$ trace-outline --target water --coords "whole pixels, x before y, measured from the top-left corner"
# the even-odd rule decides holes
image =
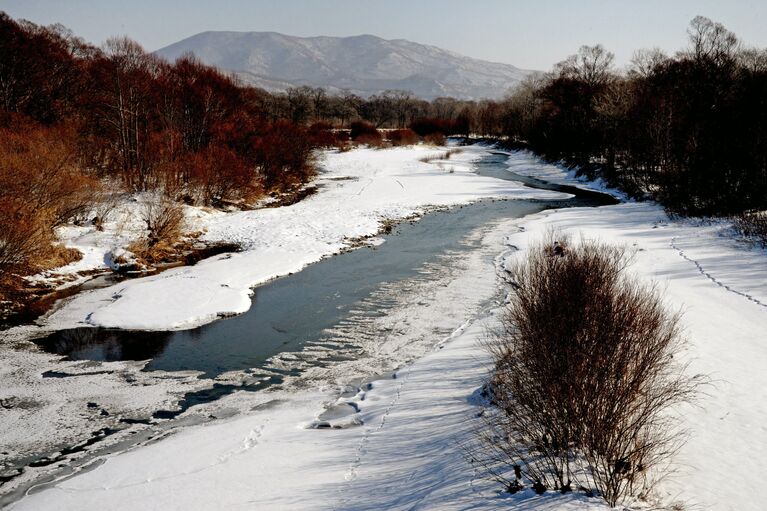
[[[285,352],[298,352],[306,343],[321,340],[324,332],[349,316],[362,300],[382,285],[411,278],[422,268],[445,253],[471,249],[460,241],[475,229],[498,219],[522,217],[549,208],[602,205],[611,201],[604,195],[540,182],[512,174],[505,167],[506,156],[498,154],[483,159],[478,166],[478,174],[526,182],[532,186],[576,194],[575,198],[567,200],[525,200],[487,201],[430,214],[418,221],[401,223],[385,236],[385,243],[376,247],[366,247],[320,261],[295,274],[277,279],[254,290],[252,307],[244,314],[190,330],[174,332],[142,332],[86,328],[60,331],[37,341],[44,349],[77,360],[151,360],[144,370],[197,370],[212,378],[225,372],[264,367],[270,357]]]

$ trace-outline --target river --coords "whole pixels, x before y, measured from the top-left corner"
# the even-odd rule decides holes
[[[13,468],[20,471],[29,466],[42,466],[60,461],[70,454],[92,450],[95,456],[100,441],[116,432],[141,424],[165,422],[165,429],[171,428],[175,418],[194,405],[211,402],[236,391],[257,392],[290,379],[294,381],[311,372],[313,379],[324,370],[328,372],[340,364],[358,363],[365,367],[353,376],[373,377],[380,370],[393,369],[408,359],[387,359],[377,344],[381,333],[368,328],[367,319],[385,314],[401,291],[398,287],[425,280],[442,278],[446,270],[480,245],[472,233],[501,220],[520,218],[551,208],[592,207],[616,203],[607,195],[542,182],[514,174],[506,166],[507,154],[490,154],[477,163],[477,173],[485,176],[522,182],[532,187],[565,192],[575,196],[565,200],[485,200],[466,206],[428,213],[417,221],[402,222],[382,237],[383,243],[365,247],[324,259],[297,273],[276,279],[253,290],[252,307],[246,313],[189,330],[166,332],[143,332],[89,328],[62,330],[35,341],[42,349],[76,360],[108,361],[125,360],[149,360],[143,371],[200,371],[202,377],[215,378],[230,374],[238,375],[208,389],[188,393],[175,409],[157,409],[149,416],[122,420],[120,427],[101,430],[74,450],[70,447],[55,453],[40,453],[40,457],[17,460]],[[67,377],[51,369],[43,377]],[[136,435],[133,445],[147,439],[148,435]],[[123,442],[119,450],[132,444]]]

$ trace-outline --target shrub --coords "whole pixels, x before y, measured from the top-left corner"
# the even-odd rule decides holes
[[[418,143],[418,136],[415,132],[410,129],[398,129],[387,132],[387,139],[391,142],[393,146],[399,146],[412,145]]]
[[[749,212],[740,215],[733,220],[733,225],[737,232],[746,237],[753,239],[763,247],[767,247],[767,212]]]
[[[28,124],[15,131],[0,128],[0,236],[0,272],[12,272],[29,273],[51,265],[57,261],[72,259],[73,253],[66,257],[58,257],[62,252],[54,247],[54,227],[80,215],[89,208],[92,196],[100,191],[98,182],[81,171],[75,158],[71,130],[46,128]]]
[[[410,129],[421,137],[426,137],[430,135],[439,134],[444,136],[449,135],[454,133],[456,129],[455,123],[449,119],[433,118],[419,118],[410,123]]]
[[[350,138],[354,141],[362,143],[370,143],[367,141],[376,141],[380,142],[382,138],[381,133],[371,124],[361,121],[355,121],[351,123]]]
[[[482,433],[483,444],[492,453],[486,466],[498,479],[515,467],[514,483],[521,484],[524,476],[532,486],[565,492],[577,487],[594,488],[613,507],[628,497],[644,495],[680,443],[679,428],[668,409],[692,397],[699,378],[683,376],[683,368],[673,362],[681,344],[677,316],[666,311],[657,292],[625,274],[629,259],[621,248],[585,241],[575,245],[551,232],[544,243],[531,248],[525,261],[510,271],[515,289],[496,338],[489,344],[496,363],[491,381],[492,397],[498,412],[487,414],[488,429]]]
[[[326,148],[331,147],[335,147],[339,145],[339,140],[335,133],[332,130],[332,125],[326,122],[315,122],[308,128],[308,135],[312,142],[312,145],[316,147],[322,147]]]
[[[179,204],[159,195],[155,194],[144,201],[142,207],[141,216],[146,225],[148,233],[147,236],[148,245],[151,247],[161,242],[172,243],[176,241],[180,236],[184,217],[182,208]]]
[[[382,137],[380,133],[375,135],[373,134],[364,134],[359,136],[354,140],[360,144],[364,144],[376,148],[380,148],[384,146],[384,142]]]
[[[0,204],[0,248],[0,275],[7,275],[12,272],[19,272],[26,273],[32,270],[36,261],[41,258],[52,248],[53,234],[49,223],[44,216],[36,216],[24,206],[20,200],[4,197]]]
[[[439,133],[434,133],[428,135],[424,137],[424,141],[428,144],[439,146],[442,146],[446,144],[446,138],[443,134]]]
[[[252,195],[257,191],[256,176],[255,170],[247,166],[235,152],[225,146],[213,145],[187,157],[185,163],[188,167],[189,181],[190,187],[203,204],[209,205],[236,200]]]
[[[268,125],[263,132],[253,142],[254,160],[260,172],[266,189],[286,189],[307,181],[315,172],[312,156],[313,146],[304,128],[289,121],[281,120]]]

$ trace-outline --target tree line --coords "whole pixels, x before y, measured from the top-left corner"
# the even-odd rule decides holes
[[[350,137],[362,143],[401,145],[424,139],[439,143],[444,136],[473,134],[505,139],[512,145],[528,147],[547,158],[567,163],[594,177],[598,175],[635,196],[653,196],[676,214],[725,215],[767,209],[767,52],[745,48],[731,31],[701,16],[690,23],[690,47],[669,58],[658,50],[638,51],[628,71],[620,72],[613,67],[613,55],[600,46],[585,46],[548,73],[532,75],[503,100],[468,101],[448,97],[425,101],[406,91],[390,90],[365,98],[349,92],[330,94],[325,89],[303,86],[276,93],[238,83],[237,79],[186,55],[171,63],[147,52],[129,38],[111,38],[101,48],[90,45],[59,24],[45,27],[13,19],[0,11],[0,223],[6,227],[0,235],[0,271],[40,268],[42,259],[50,259],[54,228],[95,207],[103,190],[160,191],[170,202],[211,205],[246,203],[263,194],[290,191],[313,176],[312,153],[318,147],[347,145]],[[25,246],[44,247],[38,252]]]
[[[266,192],[283,192],[304,183],[313,173],[311,155],[318,142],[304,126],[285,119],[275,119],[264,113],[261,91],[240,85],[232,78],[188,55],[171,64],[147,52],[129,38],[111,38],[102,48],[93,47],[59,25],[43,27],[0,14],[0,226],[0,280],[7,280],[12,273],[22,274],[65,263],[71,252],[54,246],[56,227],[97,210],[103,197],[114,192],[153,192],[168,209],[183,203],[217,206],[230,201],[247,201]],[[147,217],[148,228],[156,220]]]
[[[671,212],[686,215],[729,215],[751,210],[767,210],[767,51],[744,47],[723,25],[696,16],[689,28],[689,47],[670,58],[658,50],[637,51],[628,72],[618,73],[613,66],[613,55],[601,46],[582,46],[578,53],[558,64],[551,73],[529,79],[504,102],[501,131],[513,141],[523,143],[552,160],[561,160],[593,175],[597,174],[635,196],[650,195],[664,204]]]
[[[388,91],[366,98],[349,93],[330,95],[321,88],[297,87],[278,94],[241,84],[237,79],[186,55],[170,63],[148,52],[127,37],[110,38],[102,47],[94,47],[61,25],[41,26],[22,20],[15,20],[0,11],[0,223],[5,227],[0,236],[0,273],[33,271],[65,262],[67,251],[53,249],[56,227],[99,209],[101,197],[112,192],[160,192],[164,207],[151,209],[178,219],[179,213],[166,210],[181,203],[215,206],[249,202],[266,193],[279,193],[297,188],[313,175],[312,155],[315,148],[346,145],[351,135],[359,134],[361,143],[398,145],[416,142],[419,137],[441,137],[453,133],[470,133],[469,119],[486,117],[496,109],[493,102],[474,103],[443,97],[428,103],[404,91]],[[384,142],[378,128],[395,128]],[[157,222],[147,217],[148,230]]]

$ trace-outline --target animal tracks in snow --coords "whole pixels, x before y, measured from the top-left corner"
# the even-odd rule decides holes
[[[700,262],[688,256],[677,244],[677,237],[671,237],[670,246],[684,259],[694,264],[700,273],[720,287],[721,287],[730,292],[745,298],[750,301],[762,307],[767,308],[767,305],[751,295],[737,290],[719,280],[710,273],[704,269]]]

